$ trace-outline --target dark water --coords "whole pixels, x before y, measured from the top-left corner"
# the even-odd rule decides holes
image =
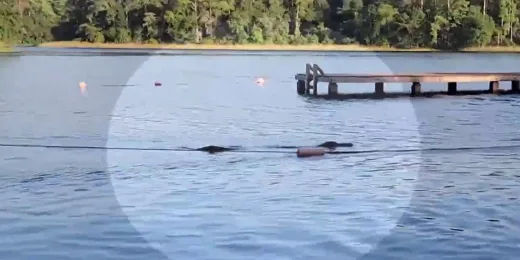
[[[0,143],[5,144],[22,144],[66,146],[157,148],[199,147],[207,145],[242,146],[246,151],[213,155],[195,152],[114,150],[71,148],[0,147],[0,211],[0,259],[390,259],[515,259],[520,251],[519,208],[520,174],[518,161],[520,148],[518,96],[481,96],[429,99],[407,99],[332,101],[306,99],[296,95],[294,74],[303,72],[305,63],[317,63],[327,72],[369,72],[514,71],[520,64],[516,55],[452,54],[383,54],[299,53],[292,55],[280,53],[221,53],[217,55],[122,56],[48,56],[33,51],[32,55],[0,58]],[[380,151],[373,153],[327,155],[319,158],[297,159],[293,150],[268,148],[272,146],[300,146],[315,145],[326,141],[353,142],[355,147],[342,150]],[[340,86],[340,91],[372,91],[370,84]],[[461,85],[469,89],[487,88],[487,83]],[[88,84],[86,95],[81,95],[78,84],[82,80]],[[267,81],[262,88],[255,84],[255,77],[264,77]],[[409,85],[391,84],[390,90],[408,89]],[[445,86],[424,84],[423,89],[437,89]],[[450,151],[429,151],[428,148],[454,148]],[[465,147],[482,147],[474,150],[459,150]],[[400,149],[413,150],[408,152],[388,151]]]

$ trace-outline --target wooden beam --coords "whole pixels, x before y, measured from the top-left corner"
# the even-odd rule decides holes
[[[329,82],[333,81],[337,83],[372,83],[379,82],[390,83],[425,82],[429,83],[466,82],[480,82],[503,81],[520,81],[520,73],[428,73],[426,74],[410,74],[392,75],[376,74],[372,75],[352,74],[328,74],[320,75],[316,81],[323,82]],[[296,80],[304,80],[307,76],[303,74],[297,74],[295,77]]]

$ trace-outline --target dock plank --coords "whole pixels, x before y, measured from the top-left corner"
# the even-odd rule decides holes
[[[513,81],[520,80],[520,73],[516,72],[504,73],[455,72],[451,73],[432,73],[410,74],[345,74],[329,73],[317,76],[318,82],[352,83],[372,83],[376,82],[391,83],[402,83],[417,82],[426,83],[469,82],[503,81]],[[295,77],[296,80],[306,80],[306,74],[297,74]]]
[[[345,73],[326,73],[316,64],[306,64],[306,68],[305,73],[301,73],[294,75],[297,82],[297,93],[300,95],[305,95],[309,96],[311,88],[313,91],[312,96],[317,97],[321,95],[317,92],[319,82],[324,82],[328,83],[328,93],[322,96],[329,98],[337,98],[341,99],[350,97],[355,98],[365,98],[367,95],[378,99],[390,96],[408,95],[412,97],[422,97],[443,95],[488,94],[520,94],[520,72],[446,72],[442,73],[434,72],[393,74],[391,73],[384,74],[378,73],[359,74]],[[368,94],[364,93],[360,94],[343,94],[338,92],[338,83],[372,83],[374,87],[374,92]],[[469,83],[472,82],[489,82],[488,89],[477,91],[465,91],[457,89],[457,83]],[[398,94],[385,93],[385,83],[411,83],[410,92],[404,91]],[[447,91],[436,91],[429,93],[423,92],[421,89],[421,83],[447,83]],[[510,90],[506,90],[500,89],[500,82],[510,81]]]

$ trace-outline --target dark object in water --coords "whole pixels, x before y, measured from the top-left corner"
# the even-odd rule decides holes
[[[339,143],[332,141],[328,141],[323,143],[319,145],[318,146],[318,147],[322,147],[330,149],[334,149],[338,147],[351,147],[354,145],[351,143]]]
[[[207,146],[196,149],[198,151],[202,151],[210,153],[216,153],[221,152],[234,150],[235,149],[223,147],[210,145],[211,146]]]

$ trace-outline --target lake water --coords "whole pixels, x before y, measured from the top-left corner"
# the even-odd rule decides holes
[[[519,198],[520,108],[518,96],[480,96],[410,99],[331,101],[308,99],[297,95],[294,74],[304,72],[306,62],[319,64],[326,72],[374,73],[463,71],[468,72],[510,72],[520,67],[520,56],[508,54],[406,54],[271,52],[173,52],[155,56],[133,55],[104,55],[71,51],[49,54],[44,49],[31,49],[26,56],[0,57],[0,214],[0,259],[7,259],[274,259],[515,259],[520,252]],[[352,142],[354,147],[340,149],[372,152],[352,154],[328,154],[322,157],[305,159],[296,158],[294,149],[275,149],[274,146],[312,146],[326,141]],[[211,155],[199,152],[135,150],[130,148],[198,148],[206,145],[241,146],[244,151]],[[372,84],[340,85],[341,92],[373,91]],[[460,85],[460,89],[486,89],[485,83]],[[409,84],[390,84],[389,90],[409,90]],[[423,90],[446,88],[442,85],[423,84]],[[87,92],[82,94],[78,86],[81,81],[87,82]],[[255,84],[255,77],[266,78],[263,88]],[[448,151],[434,151],[430,148],[453,148]],[[458,148],[479,147],[470,151]],[[128,149],[96,149],[103,147]]]

